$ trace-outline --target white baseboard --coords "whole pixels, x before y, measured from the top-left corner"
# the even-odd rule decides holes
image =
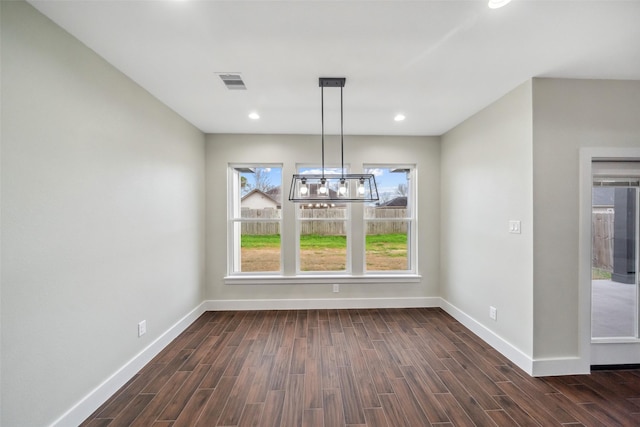
[[[528,374],[535,377],[565,375],[586,374],[590,374],[590,365],[578,357],[571,357],[540,359],[533,359],[480,323],[442,298],[441,307],[445,311],[519,367]]]
[[[316,309],[340,309],[373,308],[406,308],[429,307],[440,307],[440,297],[411,297],[409,298],[338,298],[316,299],[266,299],[244,300],[208,300],[203,303],[207,310],[214,311],[245,310],[293,310]]]
[[[528,356],[508,342],[480,323],[476,320],[445,300],[441,298],[441,308],[474,333],[527,373],[533,376],[533,360]]]
[[[177,322],[139,353],[126,363],[117,371],[104,381],[55,421],[50,426],[55,427],[78,426],[116,392],[142,368],[148,363],[174,339],[206,311],[205,304],[201,303],[194,309]]]
[[[611,339],[600,339],[590,344],[591,356],[591,364],[596,365],[619,365],[640,363],[640,341],[636,340],[631,341],[626,339],[615,340]]]
[[[534,359],[533,364],[533,372],[532,376],[539,377],[548,376],[573,375],[590,374],[590,367],[589,363],[585,363],[580,357],[567,357],[565,358],[541,359]]]
[[[117,391],[174,339],[206,311],[251,310],[311,309],[382,308],[423,307],[438,307],[440,303],[440,298],[425,298],[387,298],[307,299],[285,300],[212,300],[204,301],[191,311],[99,385],[51,424],[51,427],[63,427],[79,425]]]
[[[462,324],[530,375],[535,376],[566,375],[584,373],[589,373],[588,366],[585,372],[584,363],[578,358],[566,358],[533,360],[511,344],[459,309],[440,297],[412,297],[408,298],[340,298],[318,299],[267,299],[245,300],[206,300],[177,322],[153,342],[51,424],[52,427],[77,426],[89,416],[173,340],[206,311],[253,310],[339,309],[370,308],[405,308],[440,307]]]

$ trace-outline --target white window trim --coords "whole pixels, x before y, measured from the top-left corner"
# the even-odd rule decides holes
[[[234,261],[233,257],[234,245],[234,224],[244,222],[235,216],[234,207],[234,189],[230,187],[234,181],[234,168],[245,167],[277,167],[286,170],[284,164],[259,163],[233,163],[228,165],[227,202],[228,209],[227,220],[227,274],[223,279],[225,285],[302,285],[325,284],[374,284],[378,283],[395,284],[405,284],[420,283],[422,279],[417,264],[417,216],[417,174],[416,165],[390,164],[363,164],[363,170],[379,167],[388,168],[411,168],[410,184],[411,216],[403,219],[411,224],[408,245],[410,270],[366,271],[366,261],[361,267],[363,271],[355,274],[352,267],[354,227],[358,227],[357,222],[361,221],[360,228],[363,241],[360,245],[360,259],[365,260],[365,242],[367,218],[354,219],[350,205],[345,220],[349,226],[347,228],[347,251],[346,270],[333,272],[312,271],[306,272],[299,270],[299,231],[300,223],[296,208],[292,217],[295,222],[295,275],[284,275],[284,256],[286,252],[284,235],[286,223],[289,219],[283,206],[279,220],[252,219],[248,222],[279,222],[281,234],[280,271],[270,272],[233,272]],[[284,189],[285,181],[283,176],[281,186],[283,199],[281,203],[288,203]],[[295,171],[307,165],[297,165]]]
[[[417,216],[418,218],[417,203],[417,170],[415,164],[378,164],[366,163],[363,166],[364,171],[377,168],[383,168],[410,169],[410,174],[408,180],[408,200],[410,204],[407,207],[409,211],[410,215],[404,218],[398,218],[399,221],[406,221],[410,225],[409,229],[407,246],[409,267],[407,270],[389,270],[385,271],[377,270],[367,270],[366,265],[366,243],[363,243],[363,262],[364,275],[369,276],[374,276],[384,274],[401,275],[405,275],[409,277],[413,275],[418,275],[417,254],[418,250],[417,245]],[[388,221],[388,219],[365,218],[363,214],[362,224],[363,230],[363,237],[366,239],[367,222],[381,222]]]
[[[240,190],[238,187],[240,181],[238,168],[266,167],[279,168],[283,171],[283,165],[274,163],[229,163],[227,170],[227,245],[227,277],[268,276],[281,276],[283,273],[283,256],[282,237],[284,216],[282,208],[279,219],[270,218],[266,219],[257,218],[253,219],[244,219],[236,213],[236,208],[241,209],[240,205],[236,206],[235,201],[236,194],[240,195]],[[279,223],[280,234],[281,238],[280,257],[280,267],[279,271],[269,272],[249,272],[233,271],[241,250],[241,246],[236,247],[235,240],[235,232],[234,228],[236,224],[241,224],[244,222],[250,223],[267,222],[275,222]],[[281,198],[285,198],[282,189],[285,181],[281,179]],[[281,200],[281,204],[285,201]]]
[[[338,275],[345,277],[350,277],[353,275],[351,254],[352,248],[352,212],[351,205],[347,204],[346,214],[344,218],[330,219],[300,219],[301,210],[296,202],[295,216],[295,251],[296,255],[295,264],[296,277],[304,278],[311,277],[318,277]],[[333,271],[329,273],[321,271],[301,271],[300,246],[300,236],[303,222],[308,222],[313,220],[326,221],[344,221],[346,224],[346,250],[345,269]],[[321,166],[314,164],[296,164],[296,173],[301,173],[300,170],[304,168],[315,168],[319,169]],[[341,169],[340,166],[325,165],[325,170],[331,170],[326,174],[334,174],[336,169]],[[344,174],[349,173],[349,164],[344,164]]]
[[[324,284],[374,284],[378,283],[397,284],[418,283],[422,281],[422,276],[418,274],[369,274],[361,276],[356,276],[349,274],[337,274],[333,275],[317,274],[309,274],[290,276],[263,274],[265,275],[240,275],[228,276],[224,278],[225,285],[301,285]]]

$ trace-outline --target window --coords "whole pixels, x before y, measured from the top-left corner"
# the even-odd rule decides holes
[[[375,174],[380,200],[374,203],[367,203],[364,210],[365,242],[365,256],[366,272],[400,271],[405,272],[415,270],[415,250],[414,246],[415,238],[415,193],[412,185],[414,172],[414,168],[407,166],[378,166],[365,168],[365,172]]]
[[[420,280],[416,262],[416,171],[414,166],[401,164],[363,165],[361,172],[375,174],[380,201],[368,203],[352,203],[327,200],[327,202],[291,203],[283,194],[283,166],[279,164],[233,164],[229,166],[228,239],[228,276],[224,281],[229,284],[300,283],[371,283],[416,282]],[[298,174],[321,174],[320,168],[313,165],[303,165],[296,168]],[[340,174],[341,168],[325,168],[325,174]],[[308,190],[312,196],[318,189],[311,184]],[[328,188],[330,192],[338,192],[339,188]],[[284,192],[289,193],[287,183]],[[292,255],[285,259],[284,254]]]
[[[229,177],[230,194],[228,222],[229,250],[229,274],[252,273],[281,273],[281,269],[282,190],[282,165],[231,165],[229,169]]]
[[[297,214],[298,246],[298,272],[339,272],[344,273],[349,271],[348,245],[349,241],[349,204],[332,202],[324,203],[313,202],[308,204],[302,203],[297,204],[296,210]],[[299,167],[298,174],[318,174],[322,173],[319,167]],[[325,174],[341,174],[341,168],[325,168]],[[311,184],[309,190],[310,194],[315,196],[318,189],[316,184]],[[328,188],[328,192],[337,192],[339,188]]]

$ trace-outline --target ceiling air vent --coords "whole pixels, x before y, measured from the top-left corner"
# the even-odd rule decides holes
[[[217,73],[225,85],[229,90],[246,90],[246,87],[242,79],[242,76],[238,73]]]

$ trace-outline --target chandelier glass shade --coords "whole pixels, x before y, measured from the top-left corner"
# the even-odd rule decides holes
[[[376,201],[379,199],[374,174],[294,174],[292,180],[289,197],[289,201],[300,202],[325,202],[330,201],[353,202],[361,202]]]
[[[344,174],[344,167],[343,95],[346,78],[319,78],[319,84],[321,91],[321,111],[322,133],[321,137],[322,147],[322,174],[293,174],[289,195],[289,200],[295,202],[325,202],[329,201],[348,202],[369,202],[378,201],[379,197],[374,174]],[[325,173],[324,154],[324,87],[340,87],[340,113],[341,169],[342,173]]]

